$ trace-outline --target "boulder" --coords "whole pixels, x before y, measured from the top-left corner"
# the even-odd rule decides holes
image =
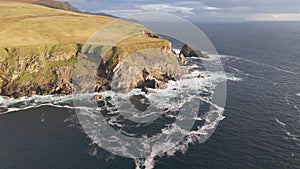
[[[197,57],[208,58],[208,55],[207,55],[203,53],[201,52],[203,51],[193,49],[193,48],[186,44],[182,47],[182,48],[180,52],[179,57],[182,62],[185,61],[185,58],[192,57]]]

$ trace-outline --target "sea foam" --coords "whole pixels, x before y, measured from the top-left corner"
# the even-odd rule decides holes
[[[152,94],[146,94],[139,89],[132,90],[131,92],[125,94],[108,91],[100,93],[93,93],[82,95],[54,96],[56,95],[38,96],[26,97],[18,99],[5,99],[0,96],[0,107],[4,110],[2,113],[17,111],[48,105],[56,107],[60,107],[74,109],[81,109],[85,110],[83,114],[91,119],[97,119],[97,116],[93,113],[96,109],[82,106],[74,106],[73,103],[74,99],[90,99],[99,94],[103,99],[110,98],[110,101],[113,107],[106,105],[96,108],[99,110],[107,109],[109,117],[107,123],[120,129],[129,126],[120,119],[120,111],[116,107],[120,106],[120,100],[127,100],[133,96],[138,95],[142,95],[149,100],[152,106],[159,110],[165,110],[161,115],[168,119],[177,118],[182,121],[184,117],[178,116],[169,112],[179,111],[183,106],[195,99],[210,105],[211,108],[200,117],[199,116],[189,117],[195,121],[202,121],[206,122],[202,126],[198,126],[193,130],[190,131],[184,130],[175,124],[165,125],[161,130],[162,133],[171,135],[175,133],[185,134],[187,136],[178,144],[172,143],[168,139],[155,142],[152,137],[142,136],[155,144],[151,145],[145,142],[143,147],[152,147],[149,155],[143,159],[135,159],[136,169],[143,168],[150,169],[154,168],[156,157],[160,157],[165,155],[170,156],[174,155],[177,152],[186,152],[190,144],[201,143],[207,140],[207,139],[219,123],[226,116],[223,116],[224,108],[212,102],[212,97],[216,84],[227,80],[238,81],[243,80],[240,78],[235,76],[235,74],[224,74],[224,72],[213,72],[202,70],[194,70],[198,65],[189,65],[188,69],[194,69],[190,73],[184,76],[179,81],[169,81],[167,89],[154,89]],[[97,135],[93,135],[93,143],[100,145],[101,140],[97,140]],[[127,143],[115,138],[115,140],[121,145],[125,146]],[[217,60],[217,56],[212,56],[208,61],[212,62]],[[134,134],[123,131],[127,135],[134,137]],[[118,149],[118,151],[122,151],[126,155],[126,149]],[[200,58],[190,58],[196,62]],[[86,124],[89,125],[101,125],[98,123]],[[149,112],[154,114],[148,114],[153,116],[156,112]],[[94,152],[91,154],[95,155],[98,152]],[[171,149],[169,149],[170,145],[173,145]],[[141,149],[140,152],[145,151]],[[179,49],[175,52],[178,53]]]

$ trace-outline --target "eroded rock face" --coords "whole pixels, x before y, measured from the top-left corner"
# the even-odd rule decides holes
[[[101,69],[97,70],[99,63],[86,60],[82,65],[89,69],[85,72],[80,70],[74,73],[79,74],[78,81],[81,87],[79,90],[80,93],[89,92],[101,92],[109,90],[126,93],[131,91],[132,89],[139,88],[147,93],[151,92],[147,89],[161,89],[166,88],[169,80],[176,80],[180,79],[182,75],[188,73],[181,66],[179,61],[174,53],[172,52],[170,43],[166,41],[160,41],[156,44],[151,43],[135,44],[131,47],[135,50],[131,50],[129,46],[119,51],[115,46],[109,54],[108,59],[104,58],[100,64]],[[23,53],[27,49],[9,49],[0,51],[0,59],[2,66],[0,69],[0,95],[17,98],[25,96],[53,94],[58,95],[64,95],[71,94],[74,88],[73,83],[74,66],[79,55],[83,55],[79,44],[71,44],[59,49],[64,49],[64,51],[49,51],[40,49],[52,49],[51,47],[34,49],[28,48],[28,52]]]
[[[171,50],[157,49],[148,49],[137,52],[130,55],[116,66],[117,69],[113,72],[113,77],[111,81],[111,89],[113,90],[120,91],[125,93],[130,91],[135,88],[140,88],[147,92],[147,88],[158,89],[162,89],[166,88],[169,80],[176,80],[180,79],[182,75],[187,73],[186,70],[182,69],[178,60]]]
[[[72,93],[72,89],[73,87],[72,82],[73,68],[69,66],[63,66],[55,69],[54,71],[56,78],[56,82],[55,80],[54,86],[52,90],[52,91],[49,92],[52,94],[67,94]]]
[[[35,46],[13,47],[2,49],[0,47],[0,61],[1,65],[0,70],[0,95],[17,98],[25,96],[53,94],[70,94],[72,91],[72,76],[74,63],[77,54],[80,49],[76,44],[67,44],[59,46],[55,45],[43,46]],[[56,51],[57,48],[60,51]]]
[[[148,90],[151,89],[163,89],[167,87],[167,82],[170,80],[175,80],[174,77],[169,76],[164,72],[160,71],[162,70],[154,69],[148,69],[144,68],[138,75],[138,78],[134,79],[134,80],[129,87],[129,89],[140,88],[146,93],[147,93],[152,90]]]

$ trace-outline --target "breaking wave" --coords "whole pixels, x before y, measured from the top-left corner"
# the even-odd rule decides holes
[[[5,114],[10,112],[14,112],[28,109],[35,108],[43,106],[50,106],[59,107],[72,108],[73,103],[72,100],[73,99],[71,95],[65,96],[46,95],[46,96],[35,95],[30,97],[25,97],[17,99],[12,99],[10,98],[8,99],[4,97],[0,97],[0,114]]]
[[[287,125],[287,124],[281,121],[277,118],[275,118],[276,122],[281,126],[283,130],[286,135],[286,139],[287,138],[293,141],[299,146],[300,146],[300,136],[292,133],[289,131],[288,132]]]
[[[285,127],[286,125],[286,124],[282,122],[277,118],[275,118],[276,122],[282,126]]]
[[[76,108],[73,104],[73,96],[71,95],[62,96],[52,95],[47,95],[43,96],[39,95],[34,95],[30,97],[24,97],[16,99],[3,97],[4,96],[0,96],[0,114],[5,114],[7,113],[20,111],[28,109],[35,108],[43,106],[50,106],[66,108],[72,108],[70,109]],[[216,82],[224,80],[224,79],[221,74],[222,73],[201,72],[199,71],[189,75],[191,75],[199,73],[203,73],[203,75],[210,76],[208,79],[210,80],[214,80]],[[189,87],[194,87],[191,84],[203,83],[208,80],[203,79],[197,80],[185,80],[185,81]],[[229,74],[226,74],[226,80],[233,81],[240,81],[243,79],[233,74]],[[172,86],[178,85],[178,87],[186,87],[188,86],[184,86],[184,80],[181,82],[177,83],[173,81],[169,83],[170,88]],[[103,94],[109,95],[109,92],[105,92],[103,93],[95,93],[87,94],[85,97],[91,98],[96,95]],[[128,95],[133,94],[144,93],[139,90],[134,90],[133,92]],[[169,94],[166,91],[165,94]],[[207,89],[202,89],[205,90]]]
[[[16,99],[0,96],[0,114],[5,114],[11,112],[15,112],[38,107],[45,106],[50,106],[66,108],[71,108],[71,109],[75,108],[73,102],[73,96],[71,95],[62,96],[52,95],[48,95],[42,96],[38,95],[34,95],[30,97],[24,97]],[[196,70],[185,76],[186,79],[177,82],[171,81],[169,83],[169,88],[161,91],[161,92],[165,91],[164,94],[169,94],[168,92],[170,88],[179,87],[179,88],[184,87],[188,87],[192,88],[200,84],[208,86],[208,82],[216,82],[214,83],[220,82],[224,80],[235,81],[240,81],[243,79],[239,76],[243,73],[239,72],[236,68],[236,73],[226,73],[225,80],[222,74],[224,72],[212,72],[202,71]],[[210,58],[206,59],[206,60],[215,61],[219,58],[223,58],[230,57],[225,55],[210,55]],[[129,96],[133,94],[144,93],[138,90],[134,90],[126,96]],[[100,93],[92,93],[87,95],[83,97],[89,98]],[[189,68],[197,69],[200,67],[196,64],[194,64],[189,66]],[[204,78],[188,79],[190,77],[194,77],[198,75],[200,75]],[[179,56],[180,49],[173,49]],[[199,58],[190,58],[195,61],[200,60]],[[106,95],[113,94],[106,91]],[[200,59],[205,61],[205,57]],[[296,94],[300,96],[300,93]],[[207,89],[202,89],[205,90]]]
[[[155,158],[160,157],[165,155],[172,156],[177,152],[185,153],[190,144],[201,143],[205,142],[210,136],[212,132],[217,126],[222,119],[226,118],[223,115],[224,108],[212,102],[212,99],[216,85],[227,80],[234,81],[242,81],[238,74],[226,73],[217,71],[215,72],[206,71],[201,64],[199,58],[192,58],[188,60],[191,63],[187,69],[193,70],[188,74],[183,76],[181,80],[175,81],[169,81],[167,89],[153,89],[153,93],[146,94],[139,89],[136,89],[126,94],[122,94],[111,91],[100,93],[92,93],[78,96],[67,95],[69,96],[56,96],[54,95],[26,97],[18,99],[6,99],[0,96],[0,113],[3,114],[47,105],[48,106],[60,107],[74,109],[84,109],[86,113],[83,115],[93,119],[93,124],[86,125],[98,125],[97,118],[93,113],[95,109],[82,106],[74,106],[74,99],[82,100],[86,99],[88,100],[94,98],[95,94],[102,97],[98,102],[98,106],[97,110],[103,114],[107,123],[118,131],[127,136],[150,140],[148,143],[144,143],[143,147],[151,147],[151,151],[145,158],[139,159],[135,159],[136,169],[142,169],[140,168],[150,169],[154,168],[155,162]],[[142,118],[146,118],[152,116],[158,118],[152,122],[139,124],[128,120],[132,116],[137,116],[137,114],[130,115],[120,111],[120,107],[126,110],[145,106],[145,111],[149,105],[154,106],[158,110],[163,110],[163,113],[158,116],[155,111],[148,114],[138,114]],[[178,116],[178,110],[183,111],[196,111],[196,116],[190,117],[195,123],[190,131],[182,129],[181,127],[174,123],[175,119],[184,120],[185,117]],[[152,140],[153,135],[159,137],[159,133],[169,134],[170,135],[178,133],[186,135],[181,142],[172,143],[170,138],[163,138],[160,141]],[[196,101],[201,105],[199,110],[188,110],[185,107],[186,104],[191,104]],[[128,107],[118,104],[123,100],[133,100],[138,102],[139,105],[132,104]],[[211,56],[207,61],[212,62],[217,60],[217,56]],[[126,142],[122,142],[122,140],[116,140],[119,145],[126,146]],[[93,143],[100,145],[101,140],[93,139]],[[92,151],[91,154],[96,155],[98,151]],[[112,141],[108,137],[106,141]],[[240,73],[236,69],[235,73]],[[117,151],[127,151],[121,149]],[[98,133],[93,137],[96,138]],[[137,150],[142,152],[144,150]]]

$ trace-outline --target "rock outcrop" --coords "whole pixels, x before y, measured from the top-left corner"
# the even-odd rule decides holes
[[[149,34],[142,31],[142,35],[138,35],[137,37],[132,37],[130,41],[140,37],[152,39],[152,42],[128,44],[125,46],[121,45],[112,47],[102,59],[99,65],[88,59],[84,59],[81,67],[79,62],[76,69],[80,68],[80,72],[76,73],[76,83],[80,85],[79,91],[100,92],[110,90],[126,93],[131,91],[132,89],[139,88],[147,93],[149,88],[156,89],[165,89],[169,80],[178,80],[182,75],[188,72],[182,68],[179,61],[176,56],[172,51],[170,42],[159,38]],[[89,49],[93,49],[88,52],[83,52],[84,58],[88,58],[99,57],[92,54],[98,55],[98,53],[92,50],[97,50],[102,47],[86,47]],[[96,85],[95,87],[88,87],[90,81],[95,81]],[[87,68],[83,65],[89,64]],[[93,72],[97,68],[98,66],[97,72]],[[96,79],[92,76],[96,74]],[[89,54],[84,54],[85,53],[91,53]]]
[[[140,88],[147,93],[148,89],[162,89],[166,88],[169,80],[178,80],[183,74],[188,73],[183,69],[182,69],[178,60],[171,50],[170,48],[165,48],[159,49],[146,49],[133,53],[129,55],[116,65],[112,72],[112,77],[108,72],[108,77],[111,82],[111,89],[121,91],[128,92],[135,88]]]
[[[193,48],[186,44],[182,47],[182,48],[179,55],[179,58],[182,64],[185,64],[186,60],[185,58],[192,57],[197,57],[208,58],[208,55],[204,54],[202,51],[198,50],[191,49]]]

